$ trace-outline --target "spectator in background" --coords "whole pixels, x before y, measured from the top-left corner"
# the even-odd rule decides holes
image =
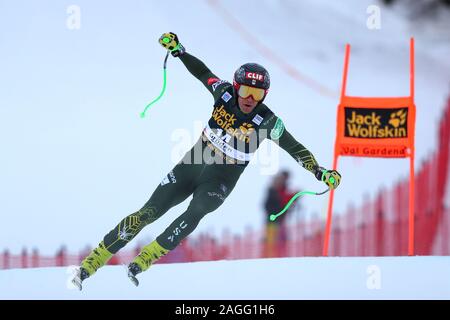
[[[66,263],[67,253],[67,249],[65,245],[63,244],[57,252],[55,256],[55,260],[56,266],[63,266],[67,265]]]
[[[287,220],[288,212],[292,210],[293,206],[284,214],[279,217],[274,221],[270,221],[269,216],[272,214],[280,212],[296,192],[289,191],[288,184],[290,173],[286,170],[284,170],[275,176],[268,190],[264,204],[265,210],[265,218],[266,224],[264,254],[265,257],[278,257],[286,255],[287,229]]]

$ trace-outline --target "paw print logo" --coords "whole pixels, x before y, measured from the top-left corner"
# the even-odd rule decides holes
[[[407,112],[405,109],[402,109],[398,111],[391,114],[390,117],[389,124],[393,126],[394,128],[398,128],[400,126],[406,124]]]
[[[241,128],[239,128],[244,135],[250,135],[255,129],[251,126],[253,125],[245,122],[239,127]]]

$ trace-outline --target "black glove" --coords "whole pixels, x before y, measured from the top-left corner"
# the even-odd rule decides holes
[[[167,33],[164,33],[159,39],[159,43],[165,48],[171,52],[172,56],[177,57],[178,57],[184,54],[186,50],[185,49],[183,45],[179,42],[177,35],[171,32]]]
[[[323,181],[330,189],[335,189],[339,186],[341,179],[341,175],[335,170],[326,170],[326,169],[322,167],[318,167],[317,166],[315,175],[316,177],[319,181]]]

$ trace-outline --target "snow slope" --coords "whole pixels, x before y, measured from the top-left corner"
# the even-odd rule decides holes
[[[141,282],[140,286],[136,288],[127,278],[125,268],[121,266],[108,266],[98,271],[96,275],[85,281],[84,288],[81,293],[69,284],[70,268],[55,268],[4,270],[0,271],[0,299],[150,299],[155,300],[204,299],[261,299],[266,300],[289,299],[450,299],[450,278],[447,273],[450,268],[450,257],[392,257],[336,258],[295,258],[219,261],[176,264],[161,264],[153,266],[139,277]]]

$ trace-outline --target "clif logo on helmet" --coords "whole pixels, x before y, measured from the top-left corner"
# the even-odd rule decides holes
[[[245,77],[247,79],[252,79],[260,81],[264,81],[264,76],[260,74],[253,72],[246,72]]]

